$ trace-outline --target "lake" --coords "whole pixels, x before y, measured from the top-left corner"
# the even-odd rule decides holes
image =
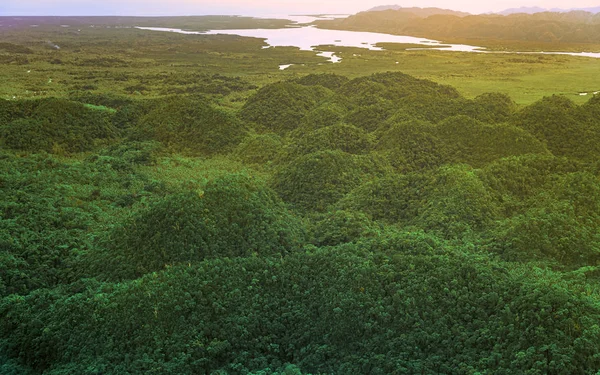
[[[460,44],[442,43],[436,40],[407,36],[403,36],[380,33],[322,29],[318,28],[313,25],[300,24],[300,19],[307,22],[314,20],[314,17],[304,16],[295,16],[295,23],[286,28],[278,29],[246,29],[212,30],[201,32],[169,28],[149,27],[137,27],[138,29],[155,31],[172,32],[186,34],[209,35],[223,34],[264,39],[267,45],[263,48],[286,46],[296,47],[302,50],[316,51],[320,56],[328,57],[331,62],[340,62],[341,58],[337,56],[332,52],[327,50],[327,46],[355,47],[373,50],[384,50],[376,45],[379,43],[391,43],[414,44],[426,46],[429,48],[418,48],[418,50],[434,50],[454,52],[489,53],[540,54],[550,54],[580,56],[585,57],[600,58],[600,53],[583,52],[579,53],[573,52],[505,52],[487,51],[482,47]],[[281,17],[289,19],[293,17]]]

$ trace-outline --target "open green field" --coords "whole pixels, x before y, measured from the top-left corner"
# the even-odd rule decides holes
[[[579,92],[592,92],[600,90],[599,59],[566,56],[513,54],[477,54],[427,50],[419,51],[406,51],[407,45],[388,46],[391,50],[371,51],[365,49],[323,46],[323,50],[335,51],[343,60],[338,64],[333,64],[309,51],[283,47],[263,49],[264,41],[260,39],[221,35],[202,36],[148,31],[130,28],[80,27],[63,28],[58,26],[47,25],[35,28],[15,29],[4,29],[2,33],[3,41],[10,44],[0,48],[1,77],[0,97],[7,99],[52,96],[65,97],[74,91],[103,92],[150,97],[183,92],[188,93],[207,91],[197,82],[200,75],[222,74],[228,77],[239,77],[246,85],[259,87],[268,83],[312,73],[335,73],[350,76],[389,71],[399,71],[456,87],[464,95],[471,98],[485,92],[499,92],[507,94],[519,104],[529,104],[545,96],[562,93],[577,103],[584,103],[588,97],[579,96]],[[283,71],[278,70],[279,64],[296,64]],[[12,53],[11,48],[23,48],[22,53]],[[240,99],[237,94],[227,99],[233,102]]]

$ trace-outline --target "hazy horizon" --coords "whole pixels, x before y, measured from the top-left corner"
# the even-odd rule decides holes
[[[9,0],[0,2],[0,16],[92,16],[96,15],[111,16],[173,16],[196,15],[247,15],[251,16],[270,15],[336,13],[353,14],[380,5],[396,4],[406,7],[436,7],[469,12],[474,14],[501,11],[508,8],[522,7],[561,8],[578,8],[599,6],[594,0],[580,0],[572,1],[567,5],[560,1],[549,0],[525,1],[512,0],[488,2],[477,2],[470,0],[459,0],[455,1],[437,0],[406,2],[384,1],[377,3],[352,0],[345,1],[339,0],[331,0],[327,2],[311,0],[301,2],[285,0],[276,1],[272,0],[251,1],[243,0],[224,0],[220,1],[210,0],[174,0],[167,2],[160,0],[107,0],[98,5],[98,1],[89,0]]]

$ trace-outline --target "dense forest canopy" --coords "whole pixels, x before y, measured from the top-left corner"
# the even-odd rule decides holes
[[[317,73],[252,87],[241,78],[199,75],[194,78],[205,87],[230,85],[231,91],[167,93],[157,98],[111,93],[74,93],[67,98],[0,100],[0,373],[5,374],[431,374],[594,374],[600,371],[600,295],[598,290],[600,251],[600,99],[596,94],[581,106],[562,96],[546,97],[530,105],[518,107],[506,94],[487,93],[469,99],[452,87],[394,71],[356,77]],[[227,106],[224,98],[232,95],[241,101],[237,107]]]

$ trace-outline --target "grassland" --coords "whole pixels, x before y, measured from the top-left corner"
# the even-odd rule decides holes
[[[68,28],[55,25],[41,25],[35,28],[1,28],[4,47],[0,46],[1,80],[0,97],[5,99],[53,96],[66,97],[75,92],[110,93],[152,97],[176,93],[206,92],[207,88],[201,86],[201,76],[218,74],[237,78],[250,88],[247,92],[219,92],[219,88],[212,88],[225,104],[234,107],[252,92],[251,87],[260,87],[268,83],[314,73],[337,73],[351,77],[359,75],[387,71],[400,71],[419,77],[454,86],[464,95],[471,98],[485,92],[500,92],[510,95],[519,105],[526,105],[551,94],[562,94],[581,104],[588,99],[579,92],[592,92],[600,90],[600,77],[596,74],[600,63],[597,59],[559,55],[495,54],[479,54],[429,50],[407,51],[408,45],[389,46],[386,51],[370,51],[365,49],[328,46],[319,46],[321,50],[335,51],[343,60],[338,64],[333,64],[309,51],[301,51],[293,47],[262,48],[267,44],[261,39],[222,35],[188,35],[102,26],[73,26]],[[283,72],[278,69],[279,64],[295,64]],[[222,20],[218,27],[228,27]],[[207,25],[197,24],[196,30]],[[15,49],[21,53],[10,52]]]

